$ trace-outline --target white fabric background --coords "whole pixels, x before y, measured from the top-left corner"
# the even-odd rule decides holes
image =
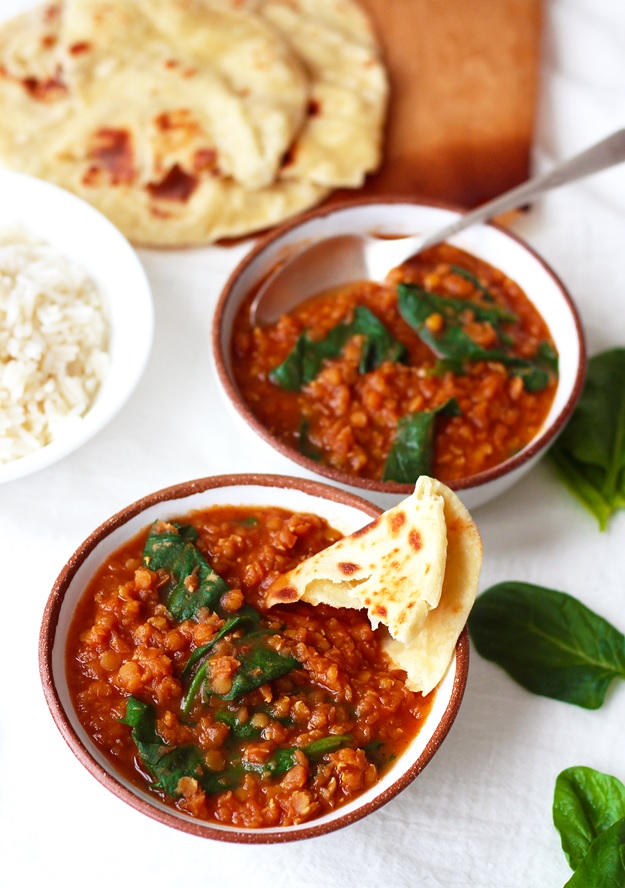
[[[90,530],[126,504],[163,486],[210,474],[245,470],[291,471],[278,456],[266,453],[226,412],[212,374],[209,349],[212,312],[222,283],[246,247],[161,254],[144,250],[140,254],[155,293],[156,333],[150,363],[137,391],[120,414],[93,441],[57,465],[0,488],[0,531],[2,618],[0,640],[0,881],[8,888],[27,884],[51,886],[176,886],[344,888],[465,888],[560,888],[571,875],[550,817],[554,782],[562,768],[583,763],[625,779],[622,731],[625,715],[625,686],[615,686],[602,710],[591,712],[527,694],[493,665],[472,654],[468,686],[458,718],[440,751],[413,785],[372,817],[326,837],[289,845],[240,847],[187,836],[142,817],[103,789],[84,771],[62,740],[47,711],[38,676],[36,641],[46,597],[63,563]],[[568,591],[624,630],[625,514],[618,515],[604,535],[557,481],[550,466],[544,461],[505,497],[474,512],[486,548],[481,589],[503,579],[520,579]],[[625,7],[620,0],[546,0],[547,28],[535,149],[536,168],[545,168],[625,125]],[[625,166],[551,194],[514,225],[566,283],[580,309],[591,353],[625,343]],[[29,0],[0,0],[0,16],[9,16]]]

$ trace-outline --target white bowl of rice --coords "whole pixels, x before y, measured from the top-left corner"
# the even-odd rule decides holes
[[[139,258],[126,239],[105,217],[75,196],[51,184],[25,175],[0,170],[0,482],[17,479],[47,466],[78,448],[107,424],[128,399],[143,373],[150,351],[153,332],[153,306],[149,285]]]

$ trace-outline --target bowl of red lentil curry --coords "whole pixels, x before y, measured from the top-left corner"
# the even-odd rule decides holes
[[[42,684],[53,719],[70,748],[92,776],[136,811],[192,835],[233,842],[280,842],[325,834],[369,815],[409,786],[441,746],[458,712],[469,671],[466,618],[475,596],[481,563],[481,542],[471,516],[453,492],[433,479],[422,479],[409,498],[387,512],[352,494],[315,481],[272,475],[232,475],[205,478],[158,491],[125,508],[96,529],[69,559],[52,588],[41,626],[39,656]]]
[[[269,234],[252,249],[229,278],[218,304],[212,329],[215,366],[225,396],[252,435],[311,476],[323,477],[386,507],[407,495],[420,474],[435,476],[456,491],[471,509],[504,492],[535,464],[565,425],[579,397],[585,370],[585,348],[580,319],[568,291],[550,267],[521,238],[494,224],[473,226],[446,243],[430,248],[391,271],[384,282],[360,281],[309,297],[271,325],[253,326],[249,309],[258,287],[284,259],[304,244],[335,235],[358,233],[388,237],[431,233],[459,216],[456,210],[393,199],[352,201],[348,204],[324,207]]]

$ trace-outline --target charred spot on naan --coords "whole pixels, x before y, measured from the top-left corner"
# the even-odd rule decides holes
[[[77,41],[68,47],[68,51],[70,55],[77,56],[87,52],[91,49],[91,43],[88,41]]]
[[[30,77],[24,78],[19,81],[30,96],[35,100],[41,102],[52,103],[65,98],[68,92],[67,87],[61,78],[60,69],[58,75],[44,80],[40,80],[34,77]]]
[[[402,511],[398,511],[393,517],[390,522],[390,528],[393,533],[398,533],[407,520],[405,513]]]
[[[338,566],[340,571],[348,576],[361,569],[359,565],[351,562],[340,562]]]
[[[286,585],[282,587],[278,585],[274,589],[272,601],[272,605],[293,603],[298,600],[298,595],[297,591],[294,587]]]
[[[198,178],[185,172],[177,163],[167,173],[163,179],[158,182],[150,183],[146,186],[148,192],[153,198],[161,200],[184,202],[188,201],[198,185]]]
[[[421,535],[419,531],[412,529],[408,536],[408,540],[411,546],[417,551],[421,550],[423,545],[423,541]]]
[[[92,134],[90,144],[87,151],[87,159],[91,163],[83,182],[90,185],[101,184],[103,179],[112,185],[128,184],[134,182],[136,175],[132,135],[127,129],[102,128]]]

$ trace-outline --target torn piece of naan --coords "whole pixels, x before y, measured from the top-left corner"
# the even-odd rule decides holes
[[[382,644],[392,661],[407,673],[407,685],[412,690],[428,693],[437,685],[447,670],[476,594],[482,559],[481,539],[474,521],[455,493],[436,479],[420,476],[413,494],[366,526],[307,560],[277,579],[267,590],[266,602],[269,607],[302,600],[314,605],[323,603],[336,607],[365,608],[373,628],[380,626],[384,635]]]

